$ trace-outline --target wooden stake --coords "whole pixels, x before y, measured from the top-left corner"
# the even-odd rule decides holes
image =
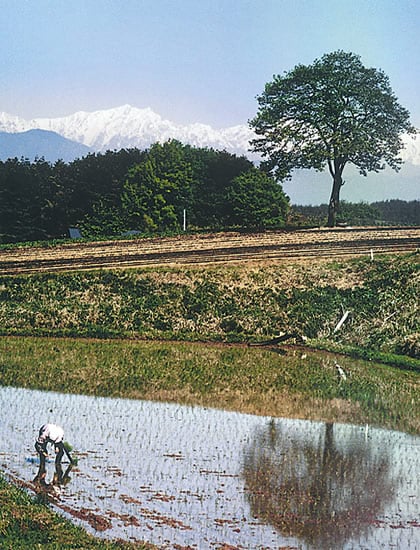
[[[343,315],[342,317],[334,329],[333,333],[337,332],[342,326],[346,320],[348,316],[350,313],[350,311],[346,311]]]

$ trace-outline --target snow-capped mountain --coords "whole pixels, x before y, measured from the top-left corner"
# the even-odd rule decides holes
[[[416,137],[408,135],[404,135],[403,138],[404,148],[401,152],[401,157],[405,162],[410,163],[417,166],[420,166],[420,134]]]
[[[208,125],[198,123],[187,125],[179,125],[164,119],[150,108],[141,109],[128,105],[124,105],[116,108],[91,112],[80,111],[68,116],[57,118],[37,118],[30,120],[0,112],[0,131],[11,133],[23,132],[34,129],[40,129],[54,132],[72,141],[80,143],[95,151],[117,150],[122,148],[137,147],[141,149],[149,147],[154,142],[163,142],[172,138],[199,147],[212,147],[216,149],[251,156],[249,141],[255,136],[247,125],[239,125],[220,129],[216,129]],[[401,153],[403,160],[415,165],[420,165],[420,136],[417,140],[410,136],[404,136],[405,149]]]
[[[208,125],[201,124],[179,125],[163,118],[149,108],[141,109],[127,105],[112,109],[87,112],[80,111],[68,116],[57,118],[37,118],[28,121],[16,116],[0,113],[0,131],[9,132],[22,132],[31,129],[41,129],[54,132],[66,138],[83,144],[95,151],[115,150],[131,147],[146,148],[156,141],[163,142],[171,138],[199,147],[211,147],[239,154],[249,154],[249,141],[253,136],[252,131],[245,125],[240,125],[217,130]]]
[[[19,140],[19,133],[31,130],[44,130],[43,139],[56,141],[56,133],[67,139],[87,147],[92,151],[118,150],[122,148],[137,147],[142,150],[157,142],[163,142],[171,138],[199,147],[210,147],[246,156],[257,161],[258,156],[249,152],[249,141],[255,136],[246,124],[219,129],[203,124],[180,125],[164,119],[150,108],[141,109],[126,105],[112,109],[87,112],[81,111],[68,116],[57,118],[38,118],[30,120],[0,112],[0,132],[12,134]],[[346,171],[345,178],[347,182],[343,189],[342,198],[353,202],[383,200],[395,198],[406,200],[419,200],[420,164],[420,134],[417,140],[410,136],[403,136],[405,147],[400,154],[405,163],[400,172],[396,173],[390,169],[378,174],[370,172],[368,178],[361,177],[355,168],[350,166]],[[297,170],[293,175],[292,179],[283,183],[283,187],[294,204],[317,204],[328,201],[331,183],[328,172],[318,173],[314,171]],[[32,153],[27,150],[23,156],[29,159],[42,156],[53,161],[63,157],[63,153],[57,150],[54,158],[53,146],[48,157],[40,152],[41,144],[39,139],[35,141]],[[7,156],[20,157],[17,148]],[[4,159],[5,150],[1,151],[0,143],[0,159]],[[73,158],[85,156],[78,151]]]

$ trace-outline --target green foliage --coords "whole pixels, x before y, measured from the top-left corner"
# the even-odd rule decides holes
[[[252,228],[263,228],[280,227],[284,225],[288,209],[288,199],[279,184],[266,174],[254,168],[236,177],[232,180],[227,190],[226,198],[231,207],[231,216],[228,220],[228,225],[240,225]]]
[[[189,213],[190,223],[196,226],[215,229],[224,227],[225,223],[228,223],[233,211],[227,196],[227,192],[232,181],[240,175],[252,169],[252,163],[244,157],[238,157],[225,151],[216,151],[212,149],[201,149],[186,147],[185,154],[191,164],[193,172],[192,201],[192,207]],[[240,226],[245,226],[245,222],[241,222]]]
[[[283,205],[282,191],[279,187],[273,190],[269,182],[255,189],[258,196],[252,201],[252,196],[238,208],[237,199],[234,206],[229,200],[228,193],[235,178],[254,167],[248,159],[222,151],[186,146],[175,140],[170,140],[163,144],[156,143],[143,152],[136,149],[108,151],[104,154],[90,154],[69,164],[59,161],[52,165],[41,158],[32,163],[24,159],[11,159],[0,163],[0,244],[62,238],[67,235],[69,227],[79,227],[85,238],[109,237],[134,231],[144,234],[162,234],[181,231],[184,208],[187,213],[188,226],[195,228],[222,228],[235,217],[235,225],[247,228],[247,218],[252,216],[245,207],[252,202],[252,209],[267,210],[266,204],[273,198]],[[267,220],[271,225],[276,218],[272,212]],[[258,171],[253,169],[259,182]]]
[[[82,235],[88,235],[92,238],[100,238],[105,236],[109,236],[121,234],[125,231],[125,223],[119,208],[105,204],[102,200],[101,200],[92,206],[92,212],[90,215],[86,214],[83,220],[79,225]]]
[[[38,159],[31,163],[24,159],[10,159],[0,163],[0,243],[60,238],[65,236],[69,227],[81,223],[86,215],[90,220],[105,206],[109,211],[118,206],[123,182],[129,167],[140,162],[145,154],[136,149],[115,152],[109,151],[104,154],[90,154],[83,159],[78,159],[68,165],[60,160],[52,165],[43,159]]]
[[[44,168],[48,164],[41,160],[37,160],[32,164],[23,159],[19,161],[15,158],[0,163],[0,238],[4,241],[29,240],[40,239],[46,236],[46,229],[42,224],[42,219],[50,205],[44,203],[44,189],[47,183],[48,176],[46,177]]]
[[[66,212],[68,219],[68,225],[76,225],[84,220],[85,216],[94,216],[94,206],[103,205],[109,209],[120,208],[120,198],[124,181],[130,168],[144,160],[145,153],[136,149],[123,149],[119,151],[108,151],[104,154],[90,154],[69,164],[66,171],[64,182],[67,191]]]
[[[364,67],[358,55],[337,51],[325,55],[309,66],[299,65],[284,75],[276,75],[272,82],[267,83],[264,91],[258,99],[259,111],[250,124],[258,136],[253,142],[254,150],[267,157],[266,166],[275,172],[279,179],[288,178],[293,170],[299,168],[311,168],[322,170],[327,166],[332,177],[333,184],[329,207],[328,225],[335,225],[339,202],[340,190],[343,184],[342,175],[346,164],[353,163],[362,175],[383,169],[386,164],[397,171],[402,162],[398,155],[402,147],[401,132],[416,133],[415,128],[410,124],[408,111],[399,104],[390,86],[388,77],[380,70]]]
[[[122,211],[125,224],[129,229],[138,230],[142,231],[146,233],[155,231],[160,228],[165,211],[167,212],[168,206],[164,197],[165,191],[164,183],[156,176],[154,163],[149,160],[144,163],[136,166],[130,169],[127,180],[124,186],[122,196]]]
[[[190,207],[191,201],[189,196],[191,192],[192,174],[191,166],[184,159],[182,143],[171,140],[162,145],[156,143],[148,152],[145,161],[131,168],[124,186],[121,199],[122,213],[127,229],[141,231],[146,233],[161,232],[167,229],[180,229],[182,207]]]

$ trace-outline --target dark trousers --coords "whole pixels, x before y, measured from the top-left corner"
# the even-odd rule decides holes
[[[59,442],[61,443],[55,443],[54,446],[56,455],[55,462],[60,464],[64,453],[64,446],[63,442]]]

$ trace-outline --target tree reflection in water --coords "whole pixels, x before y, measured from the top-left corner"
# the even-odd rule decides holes
[[[336,437],[333,424],[328,422],[316,437],[291,436],[275,420],[271,420],[265,429],[258,430],[245,455],[243,471],[248,498],[253,515],[276,528],[282,535],[298,537],[316,548],[338,548],[351,539],[365,535],[385,505],[393,500],[398,482],[390,473],[390,460],[386,449],[375,450],[360,429],[355,436],[350,426],[346,437]]]

